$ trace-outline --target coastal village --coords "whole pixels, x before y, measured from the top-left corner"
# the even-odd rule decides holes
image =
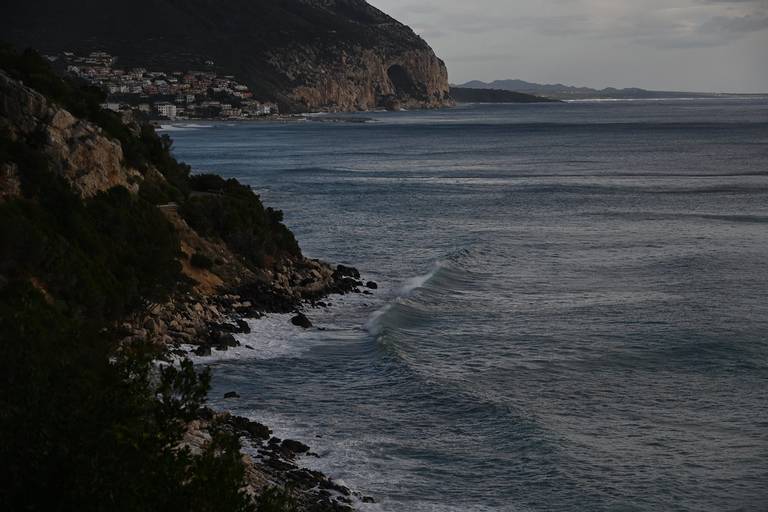
[[[69,52],[54,56],[47,56],[48,60],[64,72],[103,89],[108,95],[103,107],[117,112],[133,111],[151,119],[171,120],[200,119],[217,119],[240,120],[260,118],[279,114],[277,103],[255,99],[248,86],[238,81],[232,75],[222,76],[211,70],[202,71],[196,70],[165,72],[138,68],[124,69],[119,67],[117,57],[105,52],[93,52],[84,57]],[[212,70],[215,62],[207,61],[205,65]]]

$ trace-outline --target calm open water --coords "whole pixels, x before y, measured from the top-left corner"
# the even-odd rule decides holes
[[[277,434],[302,439],[321,455],[305,461],[379,501],[371,511],[768,511],[768,99],[468,106],[436,112],[361,114],[375,123],[209,124],[172,130],[176,154],[199,171],[212,171],[250,184],[268,204],[282,209],[307,255],[358,266],[366,277],[383,285],[374,295],[333,299],[330,311],[308,311],[319,330],[302,332],[281,315],[256,323],[245,341],[258,350],[234,352],[214,362],[214,398],[236,389],[243,399],[213,403],[274,425]]]

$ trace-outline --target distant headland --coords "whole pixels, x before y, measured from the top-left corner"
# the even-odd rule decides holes
[[[753,95],[733,94],[706,92],[666,91],[654,90],[648,90],[640,88],[625,88],[619,89],[611,87],[600,89],[559,84],[540,84],[517,79],[507,79],[488,82],[476,80],[470,81],[463,84],[451,86],[452,90],[461,89],[491,89],[509,91],[561,100],[596,99],[651,99],[674,98],[692,98],[746,96],[755,96]]]
[[[170,73],[178,71],[200,70],[222,76],[235,76],[259,100],[277,104],[281,113],[370,110],[377,108],[436,108],[451,104],[447,68],[426,42],[411,29],[362,0],[329,1],[315,0],[265,0],[257,2],[226,0],[212,3],[202,0],[179,2],[144,0],[125,2],[99,0],[63,1],[29,0],[4,6],[0,24],[1,38],[19,49],[33,48],[46,55],[57,55],[67,51],[80,56],[100,51],[119,57],[121,66]]]

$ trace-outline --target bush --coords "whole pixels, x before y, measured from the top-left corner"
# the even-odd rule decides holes
[[[201,455],[179,448],[186,423],[194,418],[209,388],[209,374],[195,372],[190,362],[159,367],[152,361],[159,355],[147,346],[119,351],[114,343],[116,323],[126,315],[168,297],[180,281],[179,242],[175,230],[154,204],[174,200],[194,211],[188,167],[170,156],[170,140],[145,126],[138,135],[124,126],[116,115],[98,108],[104,97],[99,90],[57,77],[38,54],[28,51],[18,55],[0,45],[0,67],[80,117],[91,120],[121,142],[127,162],[143,170],[155,166],[168,180],[144,179],[137,197],[119,186],[83,201],[62,177],[53,174],[38,135],[18,142],[0,131],[0,161],[18,164],[23,197],[0,203],[0,455],[0,510],[47,510],[124,511],[153,510],[205,512],[252,511],[254,507],[242,490],[244,471],[238,440],[224,430],[214,430],[212,442]],[[292,234],[282,225],[280,213],[263,207],[257,196],[234,180],[222,181],[221,206],[207,196],[200,200],[211,220],[191,215],[212,236],[220,236],[250,254],[262,252],[300,254]],[[268,493],[260,507],[262,511],[289,510],[289,499]],[[191,263],[210,267],[213,263],[203,255],[194,255]]]
[[[209,373],[196,374],[189,360],[176,367],[156,367],[152,362],[155,353],[143,346],[128,353],[115,353],[96,322],[75,320],[47,301],[29,282],[13,281],[0,291],[0,432],[4,438],[0,446],[0,510],[97,510],[246,511],[252,508],[241,490],[244,472],[237,440],[218,431],[210,447],[198,457],[178,448],[186,422],[194,418],[209,388]]]
[[[191,266],[202,269],[209,270],[213,267],[214,262],[206,256],[200,253],[196,253],[191,256],[190,260]]]
[[[263,267],[267,259],[297,258],[302,255],[293,233],[282,223],[283,215],[281,211],[264,207],[259,198],[250,188],[241,184],[235,179],[225,180],[217,176],[209,175],[200,175],[189,178],[192,190],[200,193],[189,198],[180,209],[181,214],[191,227],[203,236],[220,238],[233,250],[243,256],[252,266]]]

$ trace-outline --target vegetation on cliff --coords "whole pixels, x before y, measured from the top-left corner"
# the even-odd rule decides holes
[[[207,234],[242,242],[243,255],[256,265],[268,256],[276,258],[300,255],[296,241],[282,223],[280,213],[263,207],[257,197],[237,182],[226,182],[222,196],[196,198],[191,193],[204,179],[190,178],[188,168],[171,157],[169,139],[158,137],[151,128],[127,128],[116,115],[99,110],[100,92],[57,77],[39,56],[30,51],[19,55],[4,47],[0,53],[0,71],[41,91],[50,103],[62,106],[97,124],[105,133],[120,141],[127,165],[138,167],[145,175],[138,195],[118,186],[84,198],[55,168],[44,132],[17,130],[7,113],[17,106],[4,104],[0,112],[0,168],[21,182],[17,194],[0,194],[0,437],[0,508],[4,510],[131,510],[238,511],[256,508],[243,490],[244,468],[236,436],[221,429],[200,454],[181,446],[186,424],[194,418],[205,399],[209,381],[207,373],[197,373],[188,362],[177,366],[156,366],[157,348],[139,345],[118,348],[119,319],[166,297],[185,284],[180,272],[178,235],[155,204],[173,199],[182,203],[192,202],[212,215]],[[154,169],[161,174],[150,179]]]
[[[138,0],[131,2],[95,0],[66,1],[29,0],[3,5],[0,26],[3,37],[19,47],[32,47],[51,53],[71,51],[83,54],[93,51],[106,51],[118,57],[123,66],[138,66],[166,71],[204,70],[213,69],[225,75],[232,74],[246,82],[258,99],[278,101],[281,112],[302,111],[323,108],[347,110],[385,106],[393,99],[408,107],[438,107],[449,103],[447,69],[425,41],[406,26],[362,0],[227,0],[216,2],[201,0]]]
[[[258,197],[247,187],[232,179],[226,180],[216,175],[193,175],[189,184],[196,193],[184,203],[180,211],[190,226],[203,236],[210,237],[220,237],[232,249],[244,257],[253,266],[262,267],[284,257],[297,258],[301,256],[299,246],[292,233],[282,224],[283,216],[281,211],[263,207]]]

